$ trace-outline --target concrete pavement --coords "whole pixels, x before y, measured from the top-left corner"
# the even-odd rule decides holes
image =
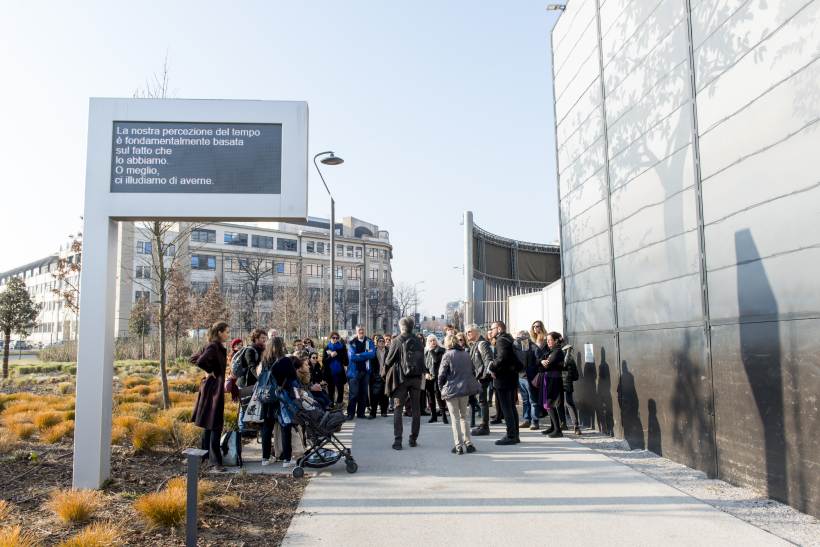
[[[404,451],[392,451],[392,417],[355,421],[352,425],[352,449],[360,470],[355,474],[347,474],[342,463],[325,470],[310,482],[283,544],[288,546],[327,545],[449,545],[659,545],[788,545],[778,538],[577,443],[570,438],[548,439],[538,432],[522,431],[521,445],[498,447],[492,443],[503,434],[501,426],[494,426],[491,436],[474,438],[478,453],[460,456],[451,454],[452,438],[449,425],[427,423],[424,417],[418,447],[410,449],[405,438]],[[349,422],[342,433],[349,438],[351,427]],[[409,430],[409,420],[405,418],[405,436]]]

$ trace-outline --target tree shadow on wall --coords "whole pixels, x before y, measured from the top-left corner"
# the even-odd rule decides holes
[[[762,423],[765,454],[767,496],[788,502],[788,479],[786,445],[784,426],[783,387],[779,333],[775,322],[753,322],[754,317],[777,317],[778,305],[750,230],[744,229],[735,233],[735,243],[737,266],[737,293],[740,322],[740,346],[741,358],[758,414]]]
[[[629,370],[626,361],[622,361],[617,389],[618,404],[620,409],[622,426],[624,431],[624,438],[628,443],[631,449],[645,449],[643,425],[640,417],[639,406],[639,401],[635,384],[635,377]]]
[[[675,386],[671,401],[673,420],[672,428],[674,445],[686,458],[685,463],[704,471],[711,477],[716,476],[714,435],[712,430],[710,385],[705,367],[705,354],[702,341],[699,348],[692,348],[692,340],[691,331],[685,330],[683,342],[672,355],[675,378]],[[701,361],[703,367],[696,366],[690,357],[690,351],[699,351],[703,357]]]

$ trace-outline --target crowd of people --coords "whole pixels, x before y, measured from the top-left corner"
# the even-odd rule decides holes
[[[562,437],[568,413],[576,434],[582,434],[573,397],[573,384],[579,373],[569,346],[558,332],[547,332],[542,321],[534,321],[529,332],[521,331],[513,338],[503,321],[495,321],[485,334],[474,323],[461,332],[448,325],[443,342],[434,335],[417,335],[412,317],[399,320],[400,333],[368,337],[363,326],[358,326],[353,337],[346,341],[336,332],[331,333],[321,351],[310,338],[293,340],[290,349],[276,330],[255,329],[246,343],[239,338],[230,341],[230,328],[226,322],[218,322],[209,329],[207,346],[190,360],[207,374],[202,380],[192,419],[203,430],[202,445],[216,469],[224,470],[220,445],[224,423],[225,392],[230,393],[235,401],[257,400],[258,404],[240,404],[238,431],[260,437],[263,466],[274,462],[273,437],[278,438],[282,448],[276,452],[284,468],[293,467],[293,425],[281,415],[285,410],[269,395],[271,389],[291,390],[296,398],[307,396],[324,410],[344,410],[348,420],[373,419],[393,414],[393,450],[403,449],[404,416],[410,416],[409,447],[417,447],[422,416],[429,416],[429,423],[440,420],[451,426],[453,437],[452,453],[460,455],[477,451],[472,437],[490,435],[490,424],[505,424],[505,434],[494,442],[498,445],[520,444],[519,429],[541,430],[541,420],[548,419],[550,425],[541,432],[550,437]],[[523,421],[519,423],[518,402],[522,407]],[[260,425],[249,432],[248,423]]]

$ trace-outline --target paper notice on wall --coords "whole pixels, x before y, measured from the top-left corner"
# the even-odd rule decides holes
[[[584,344],[584,363],[594,363],[594,353],[593,344]]]

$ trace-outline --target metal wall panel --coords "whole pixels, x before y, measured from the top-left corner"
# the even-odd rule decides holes
[[[820,390],[820,319],[749,323],[713,326],[714,382],[717,438],[720,476],[732,482],[749,485],[804,512],[817,515],[820,504],[820,414],[816,397]],[[743,283],[736,296],[744,309],[748,300],[755,306],[760,298],[759,285]],[[763,271],[741,273],[743,278],[763,276]],[[773,302],[776,298],[770,293],[769,297]]]
[[[623,427],[623,434],[633,448],[646,448],[656,453],[704,471],[711,476],[715,476],[715,447],[712,423],[711,385],[706,360],[706,344],[704,330],[698,327],[630,332],[621,333],[621,362],[619,368],[616,400]]]

